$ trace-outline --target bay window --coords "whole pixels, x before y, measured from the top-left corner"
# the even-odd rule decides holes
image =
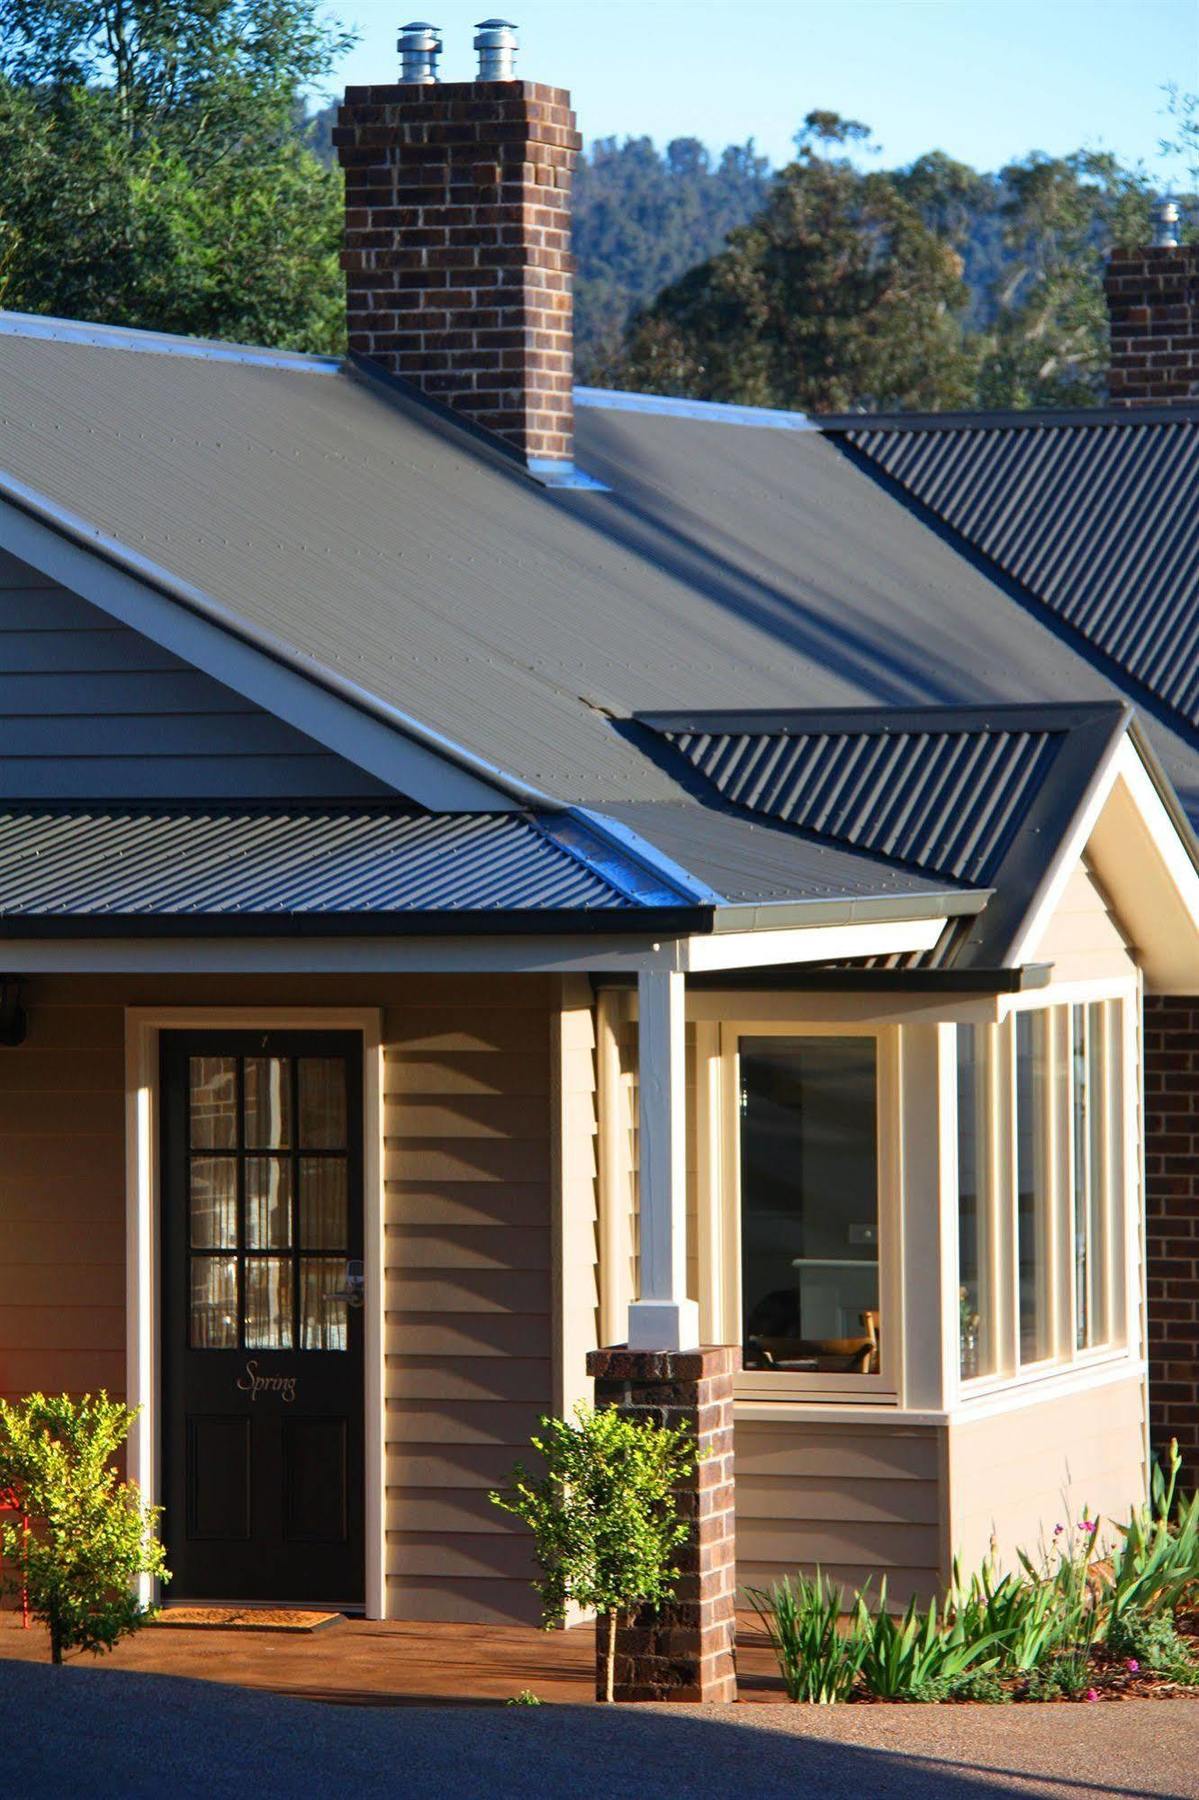
[[[1116,998],[1020,1011],[998,1026],[960,1025],[957,1029],[957,1158],[960,1375],[965,1382],[1041,1366],[1060,1366],[1124,1342],[1125,1161],[1123,1043],[1124,1003]],[[988,1131],[1007,1132],[1008,1156],[989,1157],[985,1149]],[[996,1077],[994,1098],[987,1099],[992,1066]]]

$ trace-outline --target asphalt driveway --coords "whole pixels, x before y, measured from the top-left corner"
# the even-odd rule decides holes
[[[683,1708],[326,1706],[203,1682],[80,1665],[65,1668],[8,1661],[0,1666],[0,1766],[4,1793],[17,1799],[107,1800],[111,1798],[289,1800],[301,1796],[451,1796],[457,1800],[529,1795],[541,1800],[674,1800],[702,1796],[837,1800],[978,1800],[1001,1795],[1057,1795],[1063,1800],[1199,1796],[1199,1701],[1167,1701],[1036,1707]]]

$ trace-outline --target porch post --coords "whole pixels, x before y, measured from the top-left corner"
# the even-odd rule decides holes
[[[644,1608],[617,1627],[615,1697],[619,1700],[726,1702],[736,1698],[733,1437],[733,1381],[741,1359],[738,1347],[699,1347],[699,1307],[686,1293],[685,1025],[683,975],[654,969],[639,974],[639,1170],[640,1296],[629,1305],[628,1345],[598,1350],[587,1357],[598,1406],[613,1406],[637,1420],[687,1428],[698,1456],[691,1473],[674,1492],[676,1510],[691,1526],[679,1550],[673,1599],[656,1609]],[[597,1630],[597,1698],[604,1695],[606,1638]]]
[[[699,1343],[699,1306],[686,1295],[685,1036],[684,976],[671,970],[642,970],[639,975],[639,1172],[640,1270],[639,1297],[629,1305],[629,1350],[676,1351],[695,1349]]]

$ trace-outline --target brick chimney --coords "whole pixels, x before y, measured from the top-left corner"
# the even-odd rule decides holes
[[[487,20],[474,41],[482,75],[503,77],[442,84],[437,77],[438,39],[432,26],[404,26],[399,43],[405,79],[396,85],[348,88],[333,137],[346,178],[345,267],[350,349],[413,384],[514,446],[528,464],[569,465],[572,457],[572,263],[569,240],[571,183],[580,143],[568,91],[514,78],[515,32],[504,20]]]
[[[1179,245],[1176,235],[1178,210],[1169,200],[1159,208],[1157,242],[1150,248],[1112,250],[1106,270],[1105,286],[1110,322],[1109,400],[1114,406],[1158,406],[1199,399],[1199,244]]]

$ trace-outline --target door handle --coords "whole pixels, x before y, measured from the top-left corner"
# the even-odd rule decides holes
[[[343,1289],[326,1293],[324,1297],[342,1300],[349,1306],[355,1308],[363,1308],[365,1301],[365,1278],[363,1262],[358,1259],[347,1260]]]

